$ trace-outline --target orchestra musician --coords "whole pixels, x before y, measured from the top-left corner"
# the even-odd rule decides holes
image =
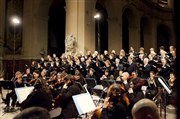
[[[34,89],[33,90],[21,104],[21,110],[23,110],[27,108],[35,106],[36,107],[42,107],[48,110],[49,112],[52,108],[52,96],[47,86],[41,82],[40,81],[38,82],[34,85]]]
[[[40,77],[40,71],[39,70],[35,70],[33,73],[33,77],[29,82],[28,81],[29,85],[34,86],[39,79]]]
[[[121,79],[123,83],[124,87],[126,91],[129,89],[129,77],[130,77],[128,72],[123,72],[121,76]]]
[[[59,104],[59,105],[62,109],[61,117],[64,119],[77,118],[78,116],[78,112],[76,108],[75,104],[72,98],[73,94],[74,95],[80,94],[82,90],[78,83],[76,83],[74,78],[73,76],[69,74],[70,75],[66,75],[64,78],[65,84],[64,84],[60,94],[56,97],[56,102],[54,103],[58,104]]]
[[[177,101],[176,103],[176,96],[177,98],[176,94],[177,96],[176,91],[176,82],[177,84],[176,80],[177,82],[176,77],[174,72],[171,72],[168,80],[168,84],[172,92],[170,96],[169,94],[167,100],[167,104],[169,104],[176,105]]]
[[[158,83],[155,77],[156,76],[154,71],[150,71],[149,75],[150,73],[150,76],[147,80],[148,85],[148,89],[150,92],[150,99],[154,99],[152,98],[157,95],[158,89]]]
[[[17,97],[14,89],[6,95],[6,97],[5,101],[6,107],[4,109],[5,112],[15,111],[15,106],[17,101]],[[22,73],[19,71],[18,70],[15,74],[15,76],[16,77],[12,78],[12,80],[14,83],[16,88],[23,87],[24,87],[24,84],[22,80]],[[10,104],[11,101],[11,106]],[[11,100],[12,98],[12,102]]]
[[[3,101],[5,101],[2,91],[2,86],[1,88],[2,84],[0,82],[0,94]],[[0,73],[0,81],[3,81],[4,79],[3,73],[4,72]]]
[[[50,74],[50,78],[46,81],[48,85],[52,85],[57,82],[57,71],[52,71]]]
[[[59,93],[60,93],[62,88],[64,84],[65,83],[64,78],[67,74],[64,72],[60,73],[59,71],[57,74],[57,81],[51,85],[49,85],[49,87],[52,93],[54,99],[55,98],[56,98]]]
[[[30,69],[31,68],[27,67],[24,74],[23,75],[23,79],[27,82],[29,82],[33,77],[33,76],[30,71]]]
[[[127,102],[123,99],[124,91],[121,87],[121,85],[116,83],[113,84],[109,87],[107,92],[107,96],[104,101],[102,108],[102,110],[100,114],[100,119],[119,119],[119,118],[123,119],[127,119]]]

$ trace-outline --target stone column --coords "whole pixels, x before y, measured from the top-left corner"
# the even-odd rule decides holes
[[[5,25],[5,0],[0,0],[0,74],[3,70],[3,53],[4,39]]]
[[[122,29],[120,23],[119,25],[120,21],[120,20],[117,19],[119,18],[109,18],[108,21],[108,26],[109,24],[108,28],[109,26],[108,32],[109,30],[108,37],[109,35],[108,42],[108,47],[110,49],[108,49],[110,53],[113,49],[114,51],[115,49],[116,53],[119,53],[120,49],[122,49]]]
[[[92,10],[96,8],[90,7],[94,1],[84,0],[67,0],[66,3],[66,37],[72,35],[76,38],[77,46],[77,52],[81,51],[84,52],[87,50],[94,50],[95,42],[95,36],[93,32],[95,28],[94,23],[94,21],[92,21],[93,17],[93,13]]]
[[[24,3],[24,10],[23,17],[24,15],[23,34],[23,58],[28,59],[35,59],[40,58],[40,51],[44,50],[47,53],[48,32],[48,13],[50,2],[47,1],[49,0],[25,0]]]

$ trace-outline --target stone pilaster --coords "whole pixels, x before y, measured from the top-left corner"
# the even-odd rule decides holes
[[[0,30],[0,72],[4,71],[3,70],[3,53],[4,39],[5,25],[4,27],[5,21],[5,0],[0,0],[0,27],[1,25]]]
[[[94,1],[84,0],[70,0],[66,1],[66,37],[70,35],[72,35],[76,38],[77,42],[77,52],[81,51],[84,52],[87,50],[94,50],[95,42],[95,33],[93,32],[95,28],[93,27],[95,27],[93,19],[93,12],[95,9],[95,4]],[[93,3],[94,5],[92,5]]]

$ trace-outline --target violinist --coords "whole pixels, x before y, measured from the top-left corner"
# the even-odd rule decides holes
[[[47,84],[50,85],[52,85],[56,83],[57,81],[57,72],[56,71],[52,71],[50,74],[50,78],[47,80]]]
[[[5,101],[6,107],[4,109],[5,112],[11,112],[15,111],[15,106],[17,101],[17,97],[14,89],[6,95],[6,97]],[[12,80],[14,83],[16,88],[23,87],[24,87],[24,84],[22,80],[22,73],[19,71],[18,70],[15,74],[15,78],[12,79]],[[11,101],[11,106],[10,104]],[[12,102],[11,100],[12,98]]]
[[[38,82],[34,85],[34,89],[33,90],[21,104],[21,109],[23,110],[27,108],[35,106],[36,107],[42,107],[48,110],[49,112],[52,108],[52,97],[50,92],[48,88],[41,80],[41,83],[39,79]]]
[[[31,68],[27,67],[23,76],[23,79],[27,82],[29,82],[33,77],[33,76],[30,71],[30,69]]]
[[[73,94],[74,95],[80,94],[82,90],[79,86],[77,82],[76,84],[75,81],[72,75],[66,75],[64,78],[65,83],[64,84],[60,94],[57,97],[58,100],[59,98],[59,106],[62,107],[62,111],[61,115],[63,119],[77,118],[78,116],[78,112],[76,108],[75,104],[72,98]]]
[[[115,83],[111,85],[108,89],[107,93],[107,97],[106,97],[102,107],[102,111],[100,115],[100,119],[126,119],[127,117],[127,106],[125,101],[122,96],[124,95],[124,90],[122,89],[120,84],[117,84]]]
[[[121,76],[121,79],[123,83],[125,90],[128,90],[129,88],[129,77],[130,77],[128,72],[123,72]]]
[[[47,80],[49,79],[49,77],[47,73],[47,70],[45,68],[41,71],[41,75],[42,79]]]
[[[56,98],[59,93],[60,93],[62,88],[64,84],[65,83],[64,78],[67,74],[64,72],[60,73],[59,71],[57,74],[57,82],[53,83],[55,84],[49,85],[49,87],[52,93],[54,99],[55,98]]]
[[[32,85],[36,85],[35,84],[39,78],[40,77],[40,73],[39,70],[35,70],[33,73],[33,78],[29,81],[29,85],[34,86]]]

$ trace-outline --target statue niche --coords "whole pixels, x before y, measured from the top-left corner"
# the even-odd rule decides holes
[[[75,55],[75,54],[77,50],[77,42],[75,36],[71,35],[69,36],[67,36],[65,40],[65,54],[68,55]]]

